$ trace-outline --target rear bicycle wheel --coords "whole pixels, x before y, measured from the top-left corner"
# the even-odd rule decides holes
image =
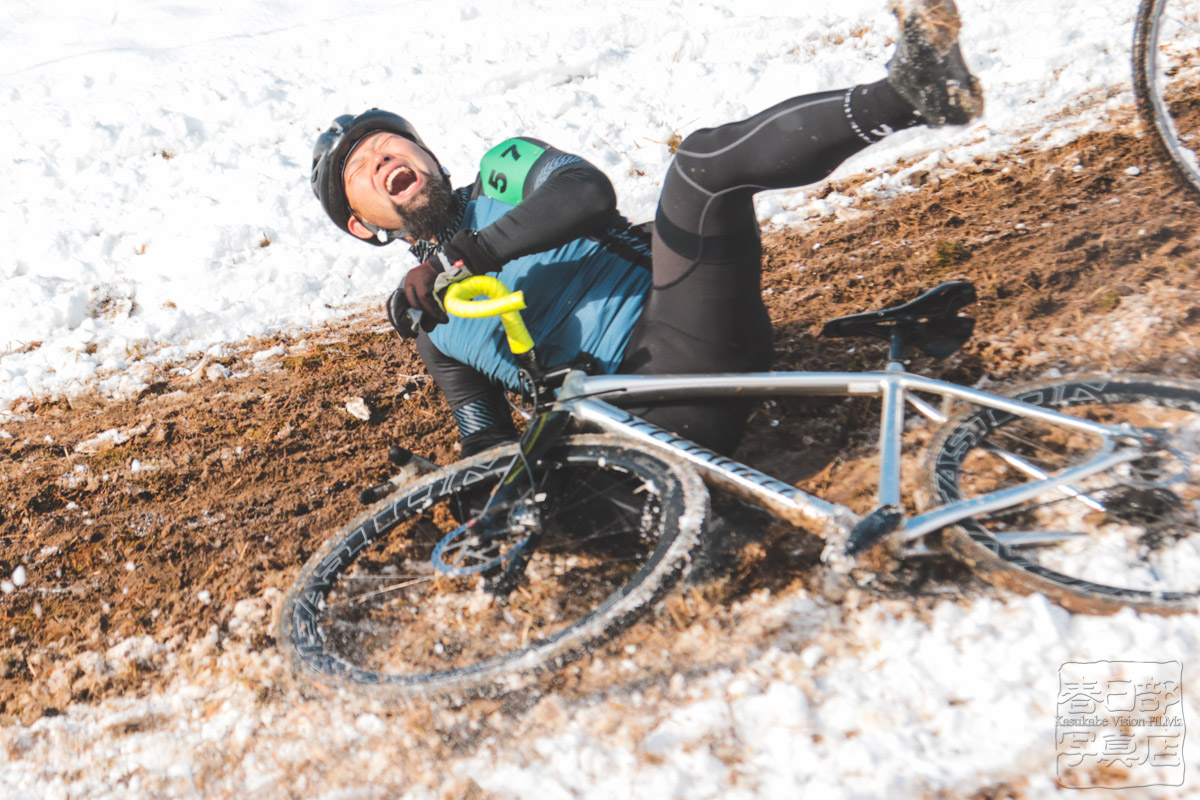
[[[1052,489],[1025,503],[963,520],[942,532],[943,544],[990,582],[1008,588],[1041,592],[1070,610],[1107,613],[1127,606],[1161,613],[1193,609],[1200,600],[1200,382],[1134,376],[1117,378],[1093,377],[1033,384],[1008,394],[1024,402],[1105,423],[1160,429],[1168,433],[1165,446],[1143,458],[1090,477],[1069,488]],[[1100,445],[1100,438],[1022,417],[976,407],[955,417],[939,430],[931,445],[928,475],[932,495],[943,504],[986,494],[1031,480],[1030,467],[1051,475],[1091,457]]]
[[[384,699],[424,694],[459,698],[522,686],[539,673],[560,667],[646,613],[682,575],[687,557],[708,520],[708,490],[693,470],[628,448],[611,436],[580,436],[557,444],[534,469],[540,483],[496,537],[477,543],[459,524],[478,513],[518,452],[515,445],[490,451],[426,476],[379,503],[330,541],[306,563],[284,603],[279,639],[298,674],[315,682],[358,690]],[[532,526],[539,531],[513,592],[499,601],[488,584],[510,561]]]
[[[1150,129],[1157,151],[1171,166],[1183,186],[1190,190],[1195,200],[1200,198],[1200,66],[1200,0],[1141,0],[1134,34],[1134,84],[1139,114]]]

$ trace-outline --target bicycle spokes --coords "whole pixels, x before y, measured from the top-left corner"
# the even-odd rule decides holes
[[[1190,384],[1136,379],[1092,383],[1066,382],[1062,392],[1039,391],[1017,396],[1027,402],[1044,403],[1060,411],[1129,430],[1106,443],[1103,437],[1060,428],[1048,422],[1019,417],[993,417],[986,412],[968,413],[952,421],[934,446],[936,490],[944,502],[985,496],[1035,481],[1040,475],[1057,476],[1113,447],[1112,453],[1133,455],[1081,480],[1052,484],[1038,494],[1002,508],[994,508],[957,523],[967,539],[951,537],[954,548],[969,558],[994,561],[998,572],[1024,580],[1043,592],[1068,590],[1091,608],[1098,604],[1155,606],[1189,602],[1200,595],[1200,389]]]

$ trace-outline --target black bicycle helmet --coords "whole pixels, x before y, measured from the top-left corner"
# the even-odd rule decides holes
[[[337,117],[328,129],[319,136],[314,146],[311,179],[312,189],[328,215],[340,229],[350,234],[348,223],[352,214],[346,194],[343,179],[343,171],[347,159],[358,143],[371,134],[378,132],[392,133],[409,139],[433,155],[410,123],[399,115],[377,109],[371,109],[357,116],[347,114]],[[379,228],[359,218],[363,225],[377,235],[373,238],[364,240],[376,245],[384,245],[407,234],[402,230],[390,230]]]

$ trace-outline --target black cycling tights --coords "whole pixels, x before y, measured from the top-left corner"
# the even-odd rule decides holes
[[[874,84],[792,98],[743,121],[694,132],[683,141],[667,174],[656,214],[653,246],[654,284],[626,352],[621,372],[647,374],[765,371],[772,359],[772,329],[761,295],[761,243],[752,195],[763,190],[800,186],[824,179],[845,159],[896,130],[921,124],[912,107],[884,81]],[[657,424],[722,453],[730,453],[740,440],[752,401],[724,399],[649,406],[632,411]]]

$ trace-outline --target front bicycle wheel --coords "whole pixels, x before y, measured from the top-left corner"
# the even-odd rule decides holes
[[[1183,185],[1200,199],[1200,93],[1200,0],[1141,0],[1134,36],[1134,85],[1139,113],[1152,132],[1156,148],[1173,168]]]
[[[1155,452],[1012,507],[968,518],[943,531],[943,544],[991,582],[1007,588],[1038,591],[1071,610],[1107,613],[1127,606],[1164,613],[1194,608],[1200,598],[1200,382],[1136,376],[1115,378],[1093,377],[1033,384],[1008,395],[1024,402],[1105,423],[1157,429],[1167,433]],[[976,497],[1053,474],[1092,457],[1101,445],[1101,438],[1048,423],[976,407],[957,416],[940,429],[931,445],[928,476],[932,495],[943,504]]]
[[[495,449],[428,475],[377,504],[307,561],[284,604],[279,638],[298,673],[316,683],[356,689],[384,699],[423,694],[460,698],[491,691],[517,689],[539,673],[560,667],[647,612],[679,578],[708,518],[708,490],[693,470],[626,447],[611,436],[582,436],[565,439],[534,467],[538,483],[487,542],[476,541],[461,524],[477,515],[517,454],[516,445]],[[511,594],[495,591],[495,577],[519,557],[522,566]],[[536,541],[521,557],[512,554],[536,526]]]

